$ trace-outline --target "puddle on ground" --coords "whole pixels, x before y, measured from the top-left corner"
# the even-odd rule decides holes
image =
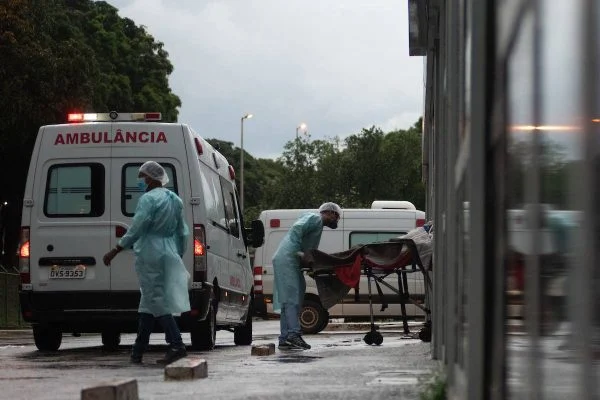
[[[58,377],[38,377],[27,376],[23,377],[0,377],[0,381],[4,381],[23,380],[32,380],[51,379],[55,379]]]
[[[366,376],[372,376],[376,378],[366,383],[367,386],[380,385],[416,385],[418,382],[419,376],[421,376],[423,372],[408,370],[398,370],[394,371],[373,371],[368,373],[362,374]]]
[[[306,363],[315,361],[324,357],[320,356],[300,355],[289,355],[280,355],[279,357],[271,358],[265,358],[260,360],[272,363]]]

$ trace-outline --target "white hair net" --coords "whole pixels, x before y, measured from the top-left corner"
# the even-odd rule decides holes
[[[322,204],[319,208],[319,213],[326,211],[332,211],[338,213],[341,217],[342,211],[342,210],[340,206],[335,203],[331,202],[327,202]]]
[[[140,168],[138,172],[143,173],[152,179],[159,182],[164,186],[169,182],[169,179],[164,168],[161,165],[154,161],[146,161]]]

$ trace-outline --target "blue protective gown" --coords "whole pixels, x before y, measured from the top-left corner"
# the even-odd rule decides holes
[[[322,220],[320,215],[316,213],[308,213],[301,216],[292,226],[283,239],[273,257],[274,278],[273,299],[273,310],[278,313],[281,311],[281,305],[286,303],[293,304],[300,306],[303,304],[303,299],[306,287],[304,276],[300,269],[300,259],[296,252],[318,248],[323,228]]]
[[[140,284],[141,298],[138,311],[142,313],[148,313],[158,317],[169,314],[179,314],[190,310],[189,296],[187,287],[189,276],[181,257],[186,250],[189,233],[188,228],[183,218],[183,202],[176,194],[165,188],[155,188],[142,195],[138,202],[131,226],[119,242],[119,246],[127,249],[133,247],[136,257],[135,267]]]

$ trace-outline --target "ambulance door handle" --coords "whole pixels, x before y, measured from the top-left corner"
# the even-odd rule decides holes
[[[237,256],[243,258],[243,259],[247,258],[247,255],[245,253],[238,251],[237,254]]]

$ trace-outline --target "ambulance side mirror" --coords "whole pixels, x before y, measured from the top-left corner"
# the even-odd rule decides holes
[[[236,220],[229,220],[229,229],[231,234],[237,236],[239,235],[239,228],[238,224]]]
[[[248,238],[248,242],[252,247],[256,248],[260,247],[264,244],[264,240],[265,232],[263,223],[259,220],[255,220],[251,222],[251,227],[248,229],[246,229],[247,236]]]

